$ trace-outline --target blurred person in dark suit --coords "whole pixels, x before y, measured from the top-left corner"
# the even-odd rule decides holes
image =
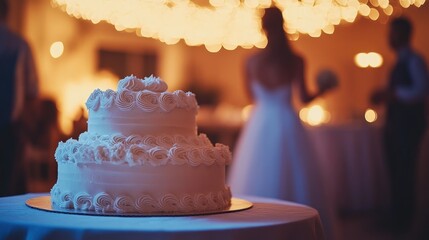
[[[0,88],[2,92],[0,98],[1,109],[0,116],[0,196],[25,193],[25,175],[19,171],[22,167],[21,155],[23,151],[20,150],[20,141],[17,134],[15,134],[18,127],[17,124],[22,112],[27,108],[26,103],[30,102],[38,97],[38,81],[32,54],[29,46],[25,39],[13,32],[7,27],[6,22],[8,14],[9,5],[7,0],[0,0]]]
[[[39,100],[33,101],[34,107],[23,113],[20,121],[20,126],[17,132],[20,136],[21,141],[23,144],[21,149],[24,151],[24,157],[25,171],[27,174],[27,186],[29,191],[37,192],[41,191],[45,192],[49,191],[57,179],[56,172],[57,171],[54,156],[55,151],[59,141],[63,139],[64,137],[58,125],[58,108],[55,100],[48,98],[40,98]]]
[[[419,151],[427,124],[426,114],[429,80],[427,66],[424,60],[411,46],[411,38],[413,30],[412,24],[407,18],[402,17],[391,20],[389,32],[389,45],[396,55],[396,62],[391,70],[388,81],[388,86],[384,89],[379,90],[374,93],[371,100],[374,104],[385,103],[387,108],[384,129],[384,143],[391,188],[391,211],[394,229],[405,232],[409,229],[415,210],[415,198],[416,194],[415,190],[417,173],[416,169]]]

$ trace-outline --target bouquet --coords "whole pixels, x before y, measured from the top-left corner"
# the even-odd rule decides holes
[[[325,69],[326,70],[321,70],[318,74],[316,79],[316,83],[319,90],[319,91],[324,92],[328,90],[332,89],[338,86],[338,79],[336,75],[333,71]]]

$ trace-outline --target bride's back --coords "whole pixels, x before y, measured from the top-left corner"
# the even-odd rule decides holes
[[[273,90],[283,85],[289,85],[296,79],[298,74],[298,70],[302,64],[302,60],[300,57],[293,54],[285,55],[271,56],[264,52],[260,52],[262,53],[256,55],[249,59],[248,66],[248,76],[251,81],[256,80],[268,90]]]
[[[274,57],[267,57],[263,51],[259,54],[255,55],[249,59],[247,67],[248,71],[248,79],[251,93],[255,101],[261,103],[266,103],[270,106],[278,106],[290,103],[292,92],[292,83],[297,80],[298,73],[297,69],[299,69],[298,65],[300,65],[301,58],[295,55],[290,55],[289,59],[284,56]]]
[[[268,90],[272,90],[284,85],[290,85],[297,77],[300,67],[302,64],[302,58],[295,54],[290,45],[283,28],[283,17],[281,11],[276,8],[270,8],[265,10],[265,13],[262,19],[262,25],[263,29],[266,34],[268,42],[267,46],[259,53],[249,59],[246,67],[248,76],[251,81],[255,79]]]

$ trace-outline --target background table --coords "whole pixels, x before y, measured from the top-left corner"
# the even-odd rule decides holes
[[[358,120],[354,120],[340,124],[331,124],[316,126],[305,125],[307,129],[314,146],[321,171],[324,177],[329,194],[330,202],[337,211],[348,212],[359,212],[377,209],[388,206],[390,201],[389,196],[389,188],[387,176],[387,172],[383,149],[382,130],[381,121],[372,124]],[[234,113],[228,112],[223,116],[232,116],[233,121],[226,117],[220,118],[216,112],[211,112],[207,109],[202,109],[198,115],[198,126],[202,133],[206,133],[213,142],[219,142],[228,145],[234,153],[234,147],[241,130],[242,122],[237,121]],[[429,139],[425,144],[429,147]]]
[[[322,170],[328,185],[332,202],[336,205],[337,209],[345,211],[357,211],[372,210],[385,206],[389,201],[387,173],[383,151],[382,130],[380,126],[369,124],[353,122],[353,123],[338,125],[328,125],[309,128],[309,134],[314,142]]]
[[[239,197],[253,202],[253,207],[247,210],[227,213],[196,216],[166,217],[126,217],[104,216],[80,215],[49,212],[31,208],[24,204],[27,199],[47,194],[27,194],[23,195],[0,198],[0,239],[30,239],[34,240],[41,239],[119,239],[123,240],[128,239],[228,239],[241,240],[263,239],[278,240],[297,239],[316,240],[323,239],[323,232],[319,216],[315,209],[289,202],[263,198],[251,197]]]

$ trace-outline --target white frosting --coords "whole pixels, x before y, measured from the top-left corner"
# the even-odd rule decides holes
[[[185,135],[195,135],[196,131],[196,122],[195,118],[198,107],[195,97],[193,93],[177,90],[173,92],[164,92],[167,88],[166,83],[159,79],[152,76],[144,79],[140,79],[133,76],[129,76],[119,81],[117,92],[110,90],[103,91],[96,89],[88,98],[86,105],[89,111],[88,128],[89,132],[102,135],[119,133],[124,135],[139,134],[137,135],[156,134],[173,133]]]
[[[186,109],[190,111],[195,111],[197,108],[197,104],[194,93],[186,92],[181,90],[177,90],[173,92],[166,92],[161,90],[167,89],[166,83],[157,78],[153,80],[152,78],[143,80],[133,77],[126,77],[119,82],[117,92],[110,90],[102,91],[99,89],[94,90],[87,100],[86,105],[89,110],[96,111],[100,108],[110,109],[112,107],[116,107],[123,111],[128,111],[133,108],[137,107],[143,111],[150,112],[158,111],[161,112],[168,112],[176,108]]]
[[[135,135],[125,136],[120,134],[108,135],[98,135],[85,132],[80,135],[78,140],[70,139],[65,142],[60,142],[56,150],[55,155],[57,162],[80,163],[96,163],[109,162],[116,165],[121,164],[128,164],[129,166],[140,165],[145,165],[160,166],[169,164],[172,165],[181,165],[185,164],[193,166],[206,165],[208,166],[216,164],[221,166],[228,165],[231,161],[231,154],[227,146],[220,144],[213,146],[207,136],[203,134],[192,137],[184,137],[180,135],[165,135],[157,136],[149,135],[143,136]]]
[[[153,135],[170,133],[190,136],[194,136],[197,131],[195,116],[195,114],[182,109],[175,109],[170,112],[146,112],[143,115],[141,110],[137,109],[133,109],[127,112],[123,112],[117,108],[105,109],[100,108],[98,111],[89,111],[88,128],[88,132],[101,135],[115,134],[130,135],[135,134],[143,136],[148,134]]]
[[[215,165],[195,167],[187,165],[177,166],[170,165],[162,167],[148,165],[130,167],[126,165],[114,165],[107,163],[68,164],[59,162],[58,167],[58,181],[51,191],[51,196],[54,207],[64,207],[90,211],[123,213],[134,212],[182,212],[186,213],[218,210],[229,206],[231,197],[229,188],[225,186],[224,178],[225,174],[224,167]]]
[[[220,144],[213,145],[204,133],[197,136],[197,128],[195,118],[198,107],[194,94],[181,91],[167,92],[168,85],[157,77],[152,76],[142,79],[131,75],[119,81],[117,91],[111,90],[102,91],[97,89],[89,97],[86,104],[89,111],[88,131],[81,134],[78,139],[70,139],[65,142],[60,142],[54,154],[58,164],[58,179],[51,191],[51,197],[54,208],[65,208],[108,213],[201,213],[225,209],[230,206],[231,194],[229,189],[225,184],[225,166],[231,162],[231,154],[227,146]]]
[[[100,213],[117,213],[121,214],[128,213],[142,213],[146,214],[167,213],[193,214],[211,212],[222,210],[231,205],[231,193],[229,189],[218,192],[212,192],[205,194],[181,194],[177,195],[171,194],[165,194],[159,198],[155,198],[148,194],[142,194],[135,198],[125,195],[116,195],[103,192],[98,193],[92,196],[85,192],[72,193],[68,192],[63,193],[55,185],[51,192],[52,202],[54,207],[67,208],[86,211],[94,211]]]
[[[159,78],[152,75],[149,77],[145,77],[144,79],[140,79],[133,75],[129,76],[128,76],[118,82],[118,91],[128,90],[137,92],[139,91],[148,90],[154,92],[165,92],[168,88],[167,84]]]

